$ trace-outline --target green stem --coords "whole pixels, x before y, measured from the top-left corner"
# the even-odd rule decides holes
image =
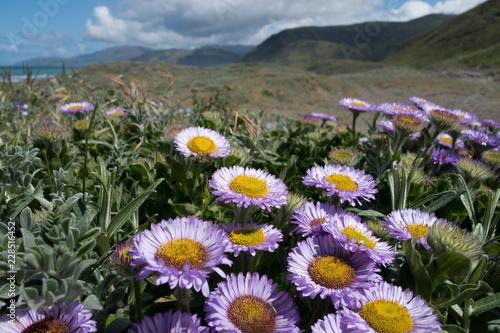
[[[336,194],[333,195],[328,198],[328,199],[331,206],[339,207],[340,205],[340,197]]]
[[[47,153],[45,150],[44,152],[47,168],[47,170],[50,186],[52,194],[54,191],[53,177],[52,172],[48,158]]]
[[[399,157],[401,154],[401,148],[403,143],[405,139],[405,135],[402,133],[398,131],[396,135],[396,140],[395,142],[393,160],[395,161],[399,161]]]
[[[142,308],[142,304],[140,282],[142,281],[131,278],[133,279],[134,295],[135,297],[136,321],[139,322],[141,321],[143,317]]]
[[[82,186],[82,191],[83,195],[85,192],[85,188],[87,172],[87,164],[88,156],[87,158],[88,150],[88,142],[92,128],[93,122],[95,117],[96,111],[98,107],[98,103],[96,103],[92,114],[90,123],[86,133],[85,145],[84,152],[84,162],[83,173],[84,171]]]
[[[352,130],[353,138],[353,146],[354,148],[357,146],[358,142],[357,138],[356,125],[356,121],[358,117],[361,114],[357,111],[350,110],[353,112]]]
[[[463,315],[463,326],[464,330],[468,333],[470,329],[470,317],[472,306],[472,300],[470,299],[466,299],[468,300],[465,300]]]
[[[238,219],[240,223],[244,224],[246,221],[247,216],[251,206],[247,207],[241,206],[243,207],[240,207]]]
[[[190,290],[188,289],[181,288],[178,286],[175,290],[175,296],[178,302],[177,304],[179,309],[184,312],[190,312],[190,303],[192,299],[191,295],[190,294]]]

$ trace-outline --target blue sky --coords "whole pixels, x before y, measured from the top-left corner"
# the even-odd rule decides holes
[[[302,26],[318,26],[352,24],[367,21],[405,21],[433,13],[459,14],[476,6],[486,0],[274,0],[95,0],[3,0],[0,16],[0,65],[9,65],[20,61],[38,57],[70,57],[94,52],[111,46],[124,45],[134,45],[157,49],[180,48],[193,48],[213,44],[234,44],[257,45],[271,35],[284,29]]]

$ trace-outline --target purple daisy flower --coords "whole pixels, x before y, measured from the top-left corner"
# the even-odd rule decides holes
[[[353,111],[360,111],[364,112],[376,110],[377,106],[375,103],[369,102],[355,98],[345,97],[340,100],[340,105],[343,107]]]
[[[330,121],[336,122],[337,120],[336,116],[332,115],[331,115],[324,113],[322,113],[314,112],[310,114],[310,117],[314,118],[327,120]]]
[[[378,111],[388,116],[395,116],[399,114],[412,114],[420,118],[423,120],[427,121],[428,117],[427,112],[417,109],[416,109],[409,105],[401,103],[381,103],[377,108]]]
[[[162,332],[177,333],[209,333],[209,327],[200,326],[201,319],[196,316],[196,314],[184,313],[179,310],[174,313],[171,308],[167,313],[156,313],[153,317],[147,316],[144,317],[141,323],[136,323],[133,325],[133,329],[129,329],[127,333],[158,333]]]
[[[134,246],[132,241],[126,241],[116,246],[114,251],[110,257],[110,262],[114,269],[120,271],[121,273],[128,274],[132,268],[131,265],[132,257],[128,255],[128,250]]]
[[[68,305],[64,302],[60,305],[53,305],[48,307],[44,306],[40,307],[36,310],[26,309],[16,311],[16,318],[13,320],[6,316],[0,317],[0,330],[4,332],[16,333],[31,332],[57,332],[80,333],[97,332],[96,321],[91,320],[92,314],[91,310],[85,309],[84,304],[74,301]]]
[[[226,252],[233,252],[234,256],[238,256],[241,251],[248,252],[253,256],[255,256],[257,250],[272,252],[279,247],[278,242],[282,242],[283,236],[281,230],[277,229],[273,226],[268,224],[257,225],[256,223],[251,222],[244,224],[239,223],[235,224],[229,223],[223,227],[229,239],[229,244]]]
[[[395,128],[405,133],[412,134],[421,130],[423,127],[422,121],[426,121],[414,114],[406,113],[400,113],[396,114],[394,120]]]
[[[475,123],[479,122],[478,121],[478,116],[472,113],[465,111],[457,109],[455,109],[451,111],[459,117],[462,124],[467,125]]]
[[[437,315],[433,314],[433,308],[423,299],[418,295],[414,297],[413,293],[408,289],[403,291],[401,287],[385,282],[380,282],[375,289],[368,290],[361,297],[361,305],[358,309],[350,310],[344,309],[340,311],[342,318],[342,323],[346,325],[348,332],[365,332],[369,333],[386,332],[427,333],[440,331],[441,327]]]
[[[359,170],[348,166],[340,165],[328,165],[324,166],[317,166],[313,167],[307,171],[307,175],[303,179],[303,184],[307,186],[312,186],[327,190],[327,196],[338,195],[340,202],[348,201],[350,205],[355,206],[356,202],[361,205],[360,199],[366,200],[375,199],[374,195],[378,192],[375,186],[375,182],[370,174],[365,174],[363,170]]]
[[[435,141],[440,145],[445,147],[450,148],[452,147],[453,139],[450,134],[444,133],[440,133],[437,137]]]
[[[300,243],[288,255],[288,269],[290,273],[286,278],[295,284],[302,297],[309,297],[313,299],[318,295],[323,299],[329,296],[336,309],[343,307],[354,307],[359,306],[359,299],[363,291],[373,287],[373,283],[381,281],[382,277],[376,273],[380,271],[370,258],[360,251],[354,252],[347,250],[330,234],[311,236]]]
[[[458,158],[459,156],[455,154],[450,150],[437,148],[433,148],[432,157],[431,155],[431,160],[433,163],[438,165],[436,171],[440,171],[441,167],[447,164],[451,164],[451,165],[455,166]]]
[[[319,123],[320,119],[311,115],[312,114],[305,114],[304,117],[305,121],[309,123]]]
[[[278,178],[262,170],[246,167],[238,166],[234,166],[229,168],[225,167],[218,169],[212,176],[208,184],[214,189],[212,193],[218,197],[217,200],[227,203],[231,202],[235,202],[238,207],[244,206],[246,209],[251,205],[259,206],[262,209],[267,209],[269,212],[273,206],[278,208],[287,203],[288,197],[288,193],[286,185]]]
[[[424,211],[420,211],[420,209],[413,209],[407,208],[405,209],[397,210],[390,213],[387,217],[382,220],[382,226],[391,233],[391,237],[404,241],[416,237],[421,244],[427,249],[429,249],[429,245],[427,243],[427,235],[429,227],[430,227],[438,221],[433,212],[430,214]]]
[[[413,139],[421,137],[421,132],[419,131],[412,133],[409,134],[409,137]]]
[[[318,321],[315,325],[311,327],[312,333],[341,333],[346,332],[345,327],[342,322],[342,317],[340,313],[330,314],[324,316],[323,319],[318,320]]]
[[[306,202],[303,206],[295,210],[295,212],[291,218],[290,223],[297,225],[293,231],[302,234],[303,237],[307,237],[319,233],[323,233],[323,225],[331,221],[334,215],[339,214],[350,214],[343,209],[329,204],[325,202],[318,202],[315,204],[311,202]]]
[[[429,118],[431,123],[438,127],[439,129],[450,130],[455,130],[460,124],[460,118],[451,111],[446,109],[431,109],[429,112],[430,116]]]
[[[363,252],[376,264],[387,266],[393,263],[395,259],[395,249],[387,243],[372,235],[372,230],[368,229],[367,224],[362,223],[357,219],[350,215],[335,215],[332,223],[325,225],[324,228],[325,232],[331,234],[346,250],[354,252]]]
[[[16,108],[24,115],[27,113],[28,105],[26,103],[20,102],[16,102],[14,103]]]
[[[192,126],[184,129],[177,133],[174,138],[175,150],[179,152],[186,157],[193,156],[208,155],[214,157],[224,157],[230,155],[231,147],[228,140],[218,132],[211,129],[198,126],[198,127]]]
[[[378,124],[380,127],[386,131],[390,132],[394,132],[395,131],[395,127],[393,123],[391,121],[387,120],[381,120],[383,121],[379,121]]]
[[[485,119],[482,125],[491,129],[492,130],[497,127],[500,127],[500,121],[498,121],[490,119]]]
[[[258,273],[244,275],[240,272],[238,275],[232,274],[224,281],[219,283],[215,291],[211,292],[205,304],[206,320],[211,328],[219,332],[224,331],[228,333],[255,332],[300,333],[300,329],[296,325],[300,320],[299,314],[294,302],[290,295],[284,291],[276,292],[277,285],[265,275],[260,277]]]
[[[70,103],[62,105],[59,109],[60,112],[65,114],[70,113],[81,113],[89,111],[93,109],[94,108],[93,104],[87,101],[82,101],[84,102],[78,102]]]
[[[438,109],[442,110],[445,109],[445,108],[437,104],[420,97],[419,97],[414,96],[409,98],[410,101],[426,112],[428,112],[433,109]]]
[[[127,110],[123,108],[115,108],[110,110],[105,113],[106,116],[121,117],[125,117],[126,115]]]
[[[482,146],[494,146],[495,141],[495,137],[491,137],[487,135],[487,134],[480,131],[476,131],[471,129],[464,129],[459,132],[465,137],[465,138],[473,143],[478,144]]]
[[[146,230],[134,236],[134,246],[128,250],[128,255],[132,257],[131,265],[140,269],[137,275],[137,279],[144,279],[154,273],[159,275],[156,281],[157,285],[168,283],[172,289],[178,286],[184,289],[188,289],[192,287],[198,292],[202,290],[203,295],[207,296],[209,292],[207,278],[213,270],[222,276],[226,276],[217,266],[222,264],[231,265],[232,263],[224,254],[229,240],[225,236],[224,231],[210,221],[204,221],[192,216],[187,217],[163,220],[159,223],[151,225],[151,230]]]

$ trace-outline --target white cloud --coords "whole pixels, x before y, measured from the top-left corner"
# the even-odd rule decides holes
[[[56,47],[55,49],[58,54],[63,55],[67,55],[69,54],[68,50],[64,47]]]
[[[14,45],[0,44],[0,51],[16,52],[17,53],[19,51],[17,47]]]
[[[207,1],[193,0],[145,0],[141,1],[131,0],[122,0],[118,7],[120,11],[112,14],[105,5],[94,8],[94,19],[87,20],[85,34],[88,39],[102,41],[110,45],[126,44],[147,46],[153,48],[190,48],[210,44],[238,44],[255,45],[260,43],[271,35],[286,29],[304,26],[346,25],[366,21],[404,21],[434,13],[446,13],[455,14],[463,12],[486,0],[444,0],[432,5],[420,0],[409,0],[398,8],[384,7],[384,3],[400,5],[401,1],[367,0],[273,0],[211,0]]]
[[[124,19],[113,17],[106,6],[101,6],[94,9],[95,22],[91,20],[87,20],[86,27],[86,35],[91,39],[107,42],[113,44],[120,44],[141,45],[161,47],[175,47],[184,42],[207,43],[214,42],[209,39],[203,38],[197,41],[183,36],[161,26],[154,26],[147,22],[141,22],[129,19]]]
[[[487,0],[447,0],[438,2],[433,6],[423,1],[417,0],[413,0],[404,3],[402,6],[396,9],[390,8],[386,10],[390,20],[395,21],[406,21],[427,15],[440,13],[445,14],[459,14],[471,9]]]
[[[308,25],[338,25],[359,22],[361,7],[366,15],[382,4],[384,0],[347,0],[337,1],[311,0],[307,2],[302,0],[282,0],[270,2],[266,0],[213,0],[209,1],[189,0],[174,0],[166,2],[162,0],[150,0],[140,1],[124,0],[121,7],[123,10],[114,16],[107,7],[102,6],[94,8],[94,19],[87,20],[85,34],[89,39],[103,41],[109,44],[131,44],[147,46],[156,48],[193,47],[210,44],[258,44],[271,35],[285,29]]]

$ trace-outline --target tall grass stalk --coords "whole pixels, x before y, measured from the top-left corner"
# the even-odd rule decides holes
[[[88,172],[87,168],[87,164],[88,156],[87,158],[88,152],[88,142],[92,128],[95,117],[96,111],[98,108],[98,103],[96,103],[92,114],[88,129],[87,129],[85,141],[84,152],[84,157],[83,174],[82,189],[82,193],[85,193],[86,177]]]

